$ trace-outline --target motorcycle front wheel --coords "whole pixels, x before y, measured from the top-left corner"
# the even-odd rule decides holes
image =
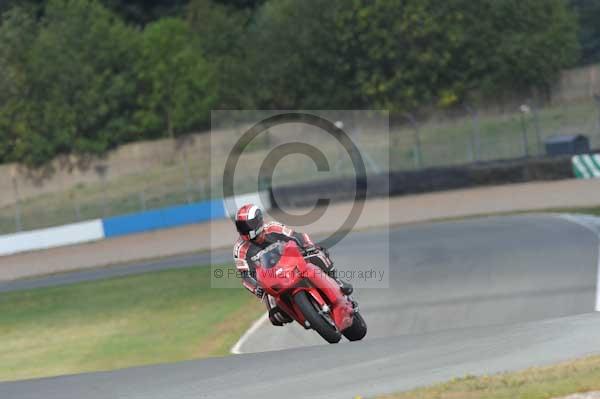
[[[330,343],[336,343],[340,341],[342,335],[332,323],[331,320],[327,320],[326,316],[320,314],[320,308],[314,299],[304,291],[300,291],[294,295],[294,300],[307,321],[310,323],[310,327],[316,331],[323,339]]]

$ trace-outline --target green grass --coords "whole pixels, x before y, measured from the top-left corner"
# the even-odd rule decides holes
[[[224,355],[247,328],[264,310],[264,306],[244,289],[222,289],[210,288],[210,267],[197,267],[63,286],[0,294],[0,380],[12,380],[111,369]]]
[[[471,215],[436,219],[436,221],[447,221],[471,219],[495,216],[503,216],[518,215],[529,214],[552,213],[575,214],[581,214],[595,216],[600,216],[600,206],[595,206],[591,207],[565,208],[548,208],[546,209],[533,211],[529,210],[515,211],[492,213],[477,214]]]
[[[557,213],[567,213],[584,214],[596,216],[600,216],[600,206],[596,206],[594,207],[571,208],[554,208],[546,210],[546,212]]]
[[[534,368],[519,372],[477,377],[471,376],[455,379],[445,383],[401,393],[378,397],[382,399],[511,399],[515,398],[534,399],[546,399],[562,397],[570,394],[594,391],[600,391],[600,357],[590,357],[553,366],[540,368]]]

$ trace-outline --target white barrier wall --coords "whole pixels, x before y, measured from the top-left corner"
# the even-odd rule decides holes
[[[0,256],[21,252],[55,247],[80,243],[98,240],[105,238],[101,219],[94,220],[25,232],[2,236],[0,236]]]

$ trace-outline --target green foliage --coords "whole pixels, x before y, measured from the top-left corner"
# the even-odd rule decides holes
[[[392,109],[417,107],[437,99],[443,102],[449,98],[462,99],[472,90],[482,90],[492,93],[536,86],[546,86],[552,82],[560,70],[574,61],[576,55],[575,22],[561,0],[504,1],[486,0],[475,2],[467,0],[450,0],[443,2],[432,0],[379,0],[366,5],[356,0],[339,15],[338,24],[343,40],[344,60],[356,59],[354,76],[361,90],[369,99],[369,103]]]
[[[600,2],[596,0],[570,0],[571,6],[577,15],[579,23],[579,39],[582,49],[581,63],[588,64],[600,62],[600,23],[597,22],[600,20]]]
[[[32,23],[33,17],[22,10],[16,9],[6,15],[0,34],[0,40],[8,57],[2,57],[8,70],[19,76],[13,82],[13,93],[17,93],[1,103],[0,115],[10,116],[10,120],[2,118],[12,151],[11,158],[33,165],[39,165],[50,159],[58,153],[82,152],[99,154],[117,144],[134,138],[128,125],[128,118],[135,93],[135,82],[131,70],[122,67],[134,61],[136,57],[135,32],[116,19],[98,3],[84,0],[51,0],[46,7],[45,14],[39,24]],[[14,24],[21,24],[13,29]]]
[[[258,107],[263,108],[293,108],[298,107],[315,108],[346,107],[353,103],[353,97],[361,96],[359,90],[353,90],[351,82],[345,80],[344,65],[355,60],[339,58],[341,54],[338,50],[338,42],[335,29],[335,16],[342,4],[338,1],[307,0],[300,2],[292,0],[283,0],[275,2],[269,2],[259,11],[254,25],[250,27],[248,46],[251,50],[249,64],[254,73],[251,90],[249,94],[253,96]]]
[[[103,5],[122,17],[125,21],[139,26],[143,26],[149,23],[164,17],[182,16],[184,12],[188,0],[130,0],[125,1],[121,0],[102,0]]]
[[[465,29],[461,7],[454,6],[455,0],[443,3],[433,0],[418,0],[412,1],[392,0],[371,2],[367,5],[355,0],[338,15],[337,27],[341,40],[341,49],[344,59],[355,61],[348,67],[353,69],[352,74],[354,80],[369,103],[379,107],[393,109],[412,108],[431,101],[445,92],[465,84],[464,70],[454,63],[462,63],[462,49],[467,36]]]
[[[28,63],[28,51],[34,42],[37,28],[33,19],[29,14],[20,9],[12,9],[4,14],[0,28],[0,160],[14,160],[19,159],[17,154],[21,146],[21,138],[27,134],[27,127],[22,116],[26,113],[28,106],[27,97],[27,75],[26,70]]]
[[[192,0],[188,8],[188,22],[196,37],[197,50],[205,56],[212,66],[213,84],[220,108],[237,109],[252,108],[255,102],[249,91],[249,84],[254,80],[253,69],[248,66],[249,49],[247,34],[248,26],[251,21],[252,14],[245,10],[240,11],[208,0]]]
[[[139,96],[141,109],[136,113],[142,128],[147,131],[160,131],[161,127],[171,138],[177,133],[182,133],[208,120],[210,107],[215,103],[214,90],[211,86],[212,78],[211,68],[197,49],[195,37],[184,22],[178,19],[166,18],[148,25],[143,33],[140,57],[137,61],[137,74],[143,89]]]
[[[15,7],[4,13],[0,29],[0,114],[0,159],[4,161],[14,160],[34,166],[42,165],[58,154],[78,153],[102,154],[120,143],[168,134],[172,134],[207,124],[209,107],[214,103],[214,90],[209,66],[197,49],[195,37],[181,19],[164,19],[151,24],[142,32],[128,25],[95,0],[48,0],[40,17],[34,9]]]
[[[567,7],[564,0],[532,0],[525,2],[517,0],[500,1],[488,0],[492,32],[496,33],[496,37],[488,35],[488,50],[485,54],[491,68],[496,68],[491,80],[498,87],[506,87],[510,89],[534,86],[543,87],[549,85],[557,76],[561,68],[571,66],[577,60],[578,52],[576,19]]]
[[[132,140],[182,134],[208,125],[210,108],[386,108],[397,112],[429,105],[450,106],[474,96],[489,97],[533,88],[548,89],[561,69],[576,63],[578,55],[578,21],[583,25],[579,33],[585,59],[592,59],[600,46],[594,17],[597,2],[582,0],[445,0],[179,0],[175,1],[65,0],[0,0],[2,19],[0,25],[0,161],[15,160],[38,166],[60,153],[102,153],[114,146]]]
[[[252,91],[260,107],[371,107],[401,110],[435,102],[446,104],[459,101],[472,91],[497,94],[499,89],[507,91],[532,87],[546,87],[554,80],[561,69],[572,64],[577,56],[576,21],[562,0],[503,1],[485,0],[474,2],[467,0],[379,0],[368,2],[357,0],[309,0],[301,2],[283,0],[267,3],[260,9],[250,30],[251,68],[254,72],[256,88]]]
[[[136,32],[117,19],[97,2],[84,0],[51,0],[48,4],[35,42],[30,51],[29,68],[30,97],[33,107],[29,117],[31,133],[29,150],[24,152],[23,156],[38,147],[42,141],[47,152],[78,152],[101,153],[121,142],[131,139],[132,132],[128,122],[135,94],[135,78],[131,70],[123,67],[136,59]]]

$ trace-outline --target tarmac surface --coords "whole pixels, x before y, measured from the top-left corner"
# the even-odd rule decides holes
[[[117,265],[110,267],[106,267],[91,269],[87,269],[29,278],[20,279],[9,281],[0,281],[0,293],[54,286],[72,284],[86,281],[90,281],[139,274],[148,272],[172,269],[191,267],[202,265],[208,266],[212,262],[219,264],[224,264],[232,261],[232,250],[219,250],[211,253],[202,253],[173,256],[151,261],[143,261],[135,262],[125,265]]]
[[[381,284],[388,287],[357,288],[356,296],[370,330],[362,342],[327,345],[313,332],[292,324],[278,329],[265,324],[259,327],[241,346],[243,355],[97,373],[4,383],[0,384],[0,398],[167,398],[259,398],[300,397],[345,398],[404,390],[469,374],[485,374],[546,364],[600,352],[600,314],[596,313],[599,238],[587,224],[551,215],[495,217],[407,226],[387,231],[369,231],[353,233],[331,251],[339,270],[377,269],[389,272]],[[111,269],[99,269],[97,273],[111,273]],[[594,218],[585,223],[597,223]]]

